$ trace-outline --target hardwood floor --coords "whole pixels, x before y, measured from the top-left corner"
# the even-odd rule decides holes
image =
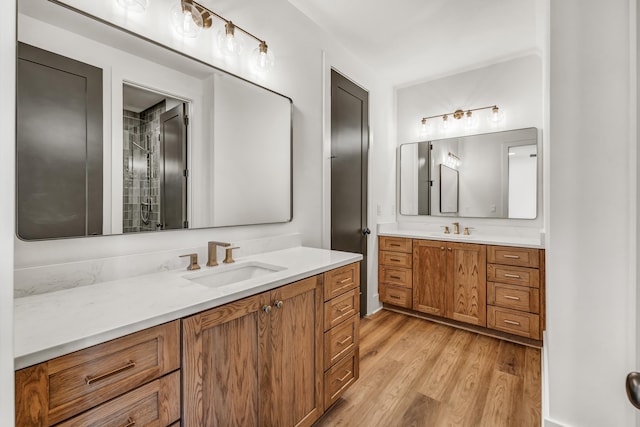
[[[428,427],[455,426],[520,427],[541,425],[541,371],[540,350],[519,345],[392,312],[383,310],[367,318],[362,319],[360,335],[360,378],[326,414],[316,423],[315,427],[342,426],[417,426]]]

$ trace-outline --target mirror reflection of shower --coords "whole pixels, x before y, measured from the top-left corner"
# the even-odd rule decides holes
[[[181,170],[172,174],[181,176],[165,176],[165,162],[180,162],[186,171],[186,132],[174,129],[178,121],[166,118],[175,116],[174,111],[183,114],[187,107],[184,101],[129,84],[123,84],[123,93],[123,233],[175,228],[183,228],[186,224],[185,212],[168,212],[163,205],[163,199],[186,199],[186,184],[169,186],[165,185],[167,181],[171,182],[187,180]],[[170,144],[178,145],[179,149],[165,149]],[[186,127],[185,120],[180,120],[180,127]]]

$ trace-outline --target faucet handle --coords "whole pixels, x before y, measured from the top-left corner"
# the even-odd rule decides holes
[[[235,249],[239,249],[239,246],[236,246],[232,247],[230,246],[225,249],[225,258],[222,262],[227,264],[235,262],[235,261],[232,256],[232,251]]]
[[[450,234],[450,231],[449,226],[441,226],[439,227],[444,228],[444,234]]]
[[[465,227],[464,230],[463,234],[466,235],[470,235],[470,230],[475,229],[472,227]]]
[[[190,262],[188,266],[187,265],[187,270],[191,271],[200,269],[200,267],[198,264],[198,254],[196,253],[192,253],[190,254],[181,255],[178,257],[188,257],[190,258]]]

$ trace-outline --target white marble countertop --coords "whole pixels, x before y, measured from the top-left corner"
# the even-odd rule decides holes
[[[211,271],[220,272],[248,263],[256,262],[278,266],[284,269],[217,288],[207,287],[182,277],[201,273],[210,269],[204,266],[196,272],[189,272],[183,269],[150,274],[15,299],[15,370],[135,332],[212,308],[292,282],[361,260],[362,256],[358,254],[303,247],[296,247],[277,251],[264,253],[237,259],[235,264],[215,266]]]
[[[442,231],[437,231],[406,227],[388,226],[379,227],[378,236],[386,236],[433,240],[450,241],[460,242],[522,247],[544,249],[544,245],[540,234],[535,235],[529,234],[516,234],[484,233],[481,231],[471,230],[471,235],[463,235],[461,227],[461,234],[446,234]]]

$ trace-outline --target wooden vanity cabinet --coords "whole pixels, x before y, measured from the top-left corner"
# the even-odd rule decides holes
[[[16,425],[22,427],[43,427],[55,425],[74,426],[99,425],[120,426],[129,425],[165,427],[180,419],[180,391],[179,376],[180,360],[179,321],[173,321],[72,353],[15,372],[16,396]]]
[[[423,240],[413,240],[413,310],[435,315],[478,326],[486,326],[486,249],[484,245],[437,241]]]
[[[413,258],[412,254],[413,248],[411,239],[381,236],[379,239],[378,269],[379,285],[379,301],[411,309],[412,303],[413,273],[412,275]]]
[[[183,319],[183,359],[184,427],[243,426],[277,425],[288,426],[309,426],[323,413],[323,277],[319,275],[235,302]]]

